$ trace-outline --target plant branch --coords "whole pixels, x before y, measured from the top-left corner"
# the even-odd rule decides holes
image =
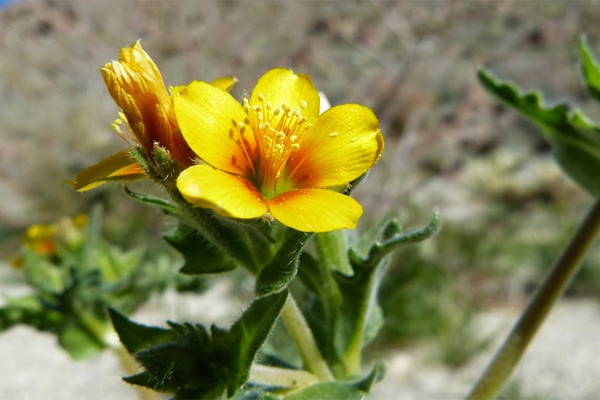
[[[538,289],[525,310],[482,376],[473,389],[468,398],[473,399],[490,399],[495,398],[505,382],[507,381],[528,345],[545,319],[547,315],[570,281],[589,248],[593,243],[600,229],[600,199],[597,199],[576,233]]]
[[[334,377],[327,363],[323,358],[310,329],[301,311],[290,293],[282,311],[281,316],[290,334],[297,345],[301,355],[308,370],[314,373],[320,380],[327,381],[333,381]]]
[[[300,388],[316,383],[319,379],[311,373],[303,370],[297,370],[263,365],[257,364],[253,364],[250,371],[249,381],[254,383],[293,389]]]

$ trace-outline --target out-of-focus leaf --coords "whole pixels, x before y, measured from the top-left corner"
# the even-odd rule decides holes
[[[57,330],[63,323],[63,317],[58,311],[46,309],[37,297],[32,295],[22,297],[5,299],[4,306],[0,308],[0,332],[19,324],[26,324],[41,330]]]
[[[478,75],[481,83],[486,89],[505,103],[514,108],[529,119],[533,123],[540,127],[544,138],[551,144],[555,158],[566,173],[593,196],[600,196],[600,178],[597,172],[600,168],[600,130],[580,110],[572,109],[566,104],[560,104],[553,107],[547,107],[544,103],[540,92],[523,93],[517,85],[493,77],[488,71],[481,70]],[[584,72],[587,76],[588,87],[593,92],[596,87],[596,69],[584,52]]]
[[[107,345],[97,338],[88,330],[78,322],[73,320],[63,327],[59,336],[59,343],[69,354],[72,358],[76,360],[95,357],[104,350]]]
[[[585,37],[580,38],[580,49],[582,61],[582,72],[588,89],[590,93],[596,100],[600,101],[600,68],[594,56],[588,46]]]

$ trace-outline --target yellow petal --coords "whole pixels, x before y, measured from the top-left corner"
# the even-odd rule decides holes
[[[228,77],[224,76],[226,77],[221,77],[216,79],[211,82],[211,86],[212,85],[222,90],[229,92],[233,87],[238,80],[234,77]]]
[[[345,228],[354,229],[358,220],[363,212],[362,206],[355,200],[348,196],[333,191],[322,189],[295,189],[284,193],[268,201],[269,210],[273,217],[285,225],[304,232],[326,232]]]
[[[349,182],[365,173],[379,158],[384,146],[384,140],[379,128],[379,123],[375,115],[369,108],[354,104],[347,104],[334,107],[321,114],[314,122],[313,127],[305,132],[298,141],[299,149],[292,153],[287,165],[288,171],[288,177],[297,187],[327,187],[339,185]]]
[[[319,115],[320,103],[319,94],[308,75],[300,74],[294,74],[292,70],[281,68],[277,68],[269,71],[260,78],[252,92],[249,102],[252,107],[263,104],[259,99],[259,95],[263,96],[265,105],[269,102],[274,110],[283,104],[290,108],[301,110],[302,114],[309,122],[315,119]]]
[[[249,154],[251,154],[256,145],[251,131],[246,131],[241,141],[235,124],[244,122],[246,115],[241,105],[230,94],[207,83],[198,81],[194,81],[184,89],[174,91],[173,96],[176,117],[183,136],[190,147],[199,157],[216,168],[224,171],[247,177],[251,176],[253,169],[253,164]]]
[[[178,175],[177,186],[184,198],[197,207],[210,208],[222,216],[244,219],[257,218],[267,213],[267,206],[263,197],[251,182],[241,177],[217,170],[207,164],[191,166]]]
[[[79,173],[72,183],[77,191],[81,192],[90,190],[103,184],[108,181],[129,180],[133,180],[141,178],[145,176],[145,172],[141,166],[129,157],[128,150],[124,150],[109,157],[92,166],[88,167]]]

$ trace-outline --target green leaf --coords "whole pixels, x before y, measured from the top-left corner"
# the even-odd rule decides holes
[[[164,342],[171,340],[174,336],[171,330],[163,328],[146,326],[132,321],[114,309],[109,307],[109,314],[113,325],[121,341],[125,347],[130,353],[134,353],[139,350]]]
[[[229,271],[235,269],[236,265],[233,261],[186,224],[180,223],[179,228],[172,233],[164,236],[165,240],[182,254],[186,263],[179,271],[185,274],[198,274],[219,273]]]
[[[225,389],[231,397],[247,381],[251,365],[258,351],[270,333],[287,299],[287,290],[255,300],[229,331],[213,326],[210,335],[202,325],[180,324],[169,322],[169,329],[144,326],[131,321],[113,309],[109,310],[113,324],[123,343],[128,350],[145,369],[142,373],[124,379],[128,382],[163,391],[170,391],[176,393],[176,398],[220,398]]]
[[[253,360],[273,328],[287,299],[288,293],[286,290],[279,292],[256,299],[232,327],[226,340],[220,342],[221,350],[230,360],[229,371],[230,376],[227,385],[230,398],[247,380]]]
[[[95,357],[101,352],[103,351],[106,345],[100,341],[92,334],[80,324],[74,321],[72,321],[64,326],[61,331],[59,337],[59,343],[69,354],[73,359],[77,360]]]
[[[350,264],[347,250],[346,231],[340,230],[323,233],[319,233],[315,235],[315,242],[320,261],[329,268],[334,271],[337,271],[345,275],[351,276],[354,272]]]
[[[600,196],[600,180],[597,173],[600,169],[600,130],[580,110],[572,109],[566,104],[560,104],[553,107],[547,107],[543,102],[542,95],[538,92],[523,93],[517,85],[495,78],[488,71],[480,70],[478,76],[481,83],[487,90],[528,118],[533,123],[540,127],[544,138],[551,144],[555,157],[565,172],[580,185],[594,196]],[[588,59],[590,55],[584,45],[584,73],[590,90],[596,90],[597,69],[592,60]]]
[[[381,231],[382,240],[377,240],[373,236],[373,242],[369,248],[366,255],[360,255],[360,250],[355,247],[350,250],[349,254],[352,265],[366,267],[374,267],[387,255],[398,248],[403,245],[422,241],[436,234],[441,229],[441,214],[437,211],[435,211],[428,225],[423,228],[414,230],[402,231],[397,221],[393,220],[386,223],[382,230],[380,226],[376,231]]]
[[[283,397],[283,400],[329,399],[361,400],[366,398],[373,384],[381,380],[385,373],[385,369],[382,363],[377,363],[374,367],[370,374],[364,378],[358,381],[344,381],[328,382],[312,385],[304,389],[287,396]]]
[[[64,322],[64,318],[57,310],[47,310],[36,296],[31,295],[22,297],[5,299],[4,306],[0,308],[0,332],[4,331],[18,324],[25,324],[40,330],[57,330]]]
[[[594,56],[588,46],[585,38],[583,35],[580,40],[580,48],[582,60],[582,72],[590,94],[597,100],[600,101],[600,68]]]
[[[257,278],[255,291],[260,296],[264,296],[285,289],[297,273],[299,256],[306,242],[311,235],[307,233],[289,229],[283,243],[269,263],[260,272]]]
[[[173,204],[167,201],[153,196],[140,194],[132,191],[126,185],[124,187],[126,194],[135,199],[143,203],[149,204],[155,206],[159,208],[168,215],[173,215],[178,216],[180,213],[178,208]]]

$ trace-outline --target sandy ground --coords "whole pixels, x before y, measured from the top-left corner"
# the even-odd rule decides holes
[[[57,345],[53,336],[24,327],[16,327],[0,336],[0,399],[54,399],[58,400],[81,399],[135,399],[141,396],[135,389],[120,381],[119,376],[127,374],[116,355],[109,351],[92,360],[73,362]],[[565,300],[558,305],[526,354],[510,385],[517,386],[520,397],[538,396],[544,398],[581,399],[600,398],[600,364],[595,360],[600,351],[600,341],[596,338],[600,328],[600,306],[596,300]],[[466,368],[450,369],[433,362],[432,349],[424,346],[393,354],[385,361],[388,370],[385,379],[374,387],[370,399],[462,399],[489,360],[490,354],[498,345],[494,345],[485,353],[478,356]],[[224,295],[229,290],[226,283],[218,283],[203,295],[182,297],[171,293],[152,300],[136,314],[135,319],[144,323],[161,325],[166,317],[189,318],[198,322],[218,321],[223,324],[233,321],[235,314],[244,307],[240,304],[227,304]],[[478,335],[485,338],[491,335],[499,342],[515,320],[519,311],[515,309],[495,309],[481,314],[476,321]],[[17,292],[19,288],[12,288],[10,292]]]

